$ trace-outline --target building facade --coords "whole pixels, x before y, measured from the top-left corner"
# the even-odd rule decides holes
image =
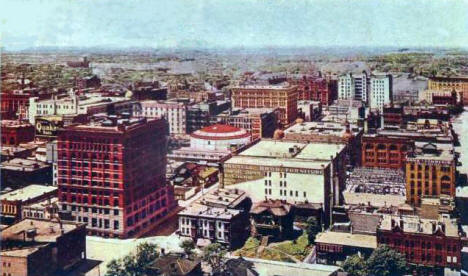
[[[266,109],[242,109],[234,110],[230,112],[224,112],[212,118],[214,122],[225,124],[244,129],[248,131],[252,136],[252,140],[255,140],[259,138],[272,138],[274,133],[278,126],[278,118],[280,113],[279,109]]]
[[[460,92],[462,96],[462,101],[465,106],[468,102],[468,77],[445,77],[435,76],[437,77],[433,77],[429,78],[428,85],[428,89],[431,90],[444,90],[449,89],[450,91],[454,89],[458,92]]]
[[[71,126],[59,132],[58,141],[58,173],[59,203],[62,212],[68,212],[76,222],[87,223],[88,234],[124,238],[139,235],[157,225],[175,205],[172,188],[166,185],[165,175],[167,159],[167,132],[164,120],[146,120],[146,118],[138,118],[118,119],[114,115],[103,121],[91,122],[87,124]]]
[[[397,137],[369,134],[364,134],[362,137],[362,160],[361,164],[365,167],[388,168],[399,169],[403,169],[405,166],[407,152],[413,147],[414,143],[407,139],[402,139]]]
[[[344,188],[344,172],[347,164],[346,159],[345,144],[303,143],[268,140],[263,140],[259,142],[224,162],[220,180],[221,185],[227,188],[238,188],[251,194],[253,202],[268,199],[285,201],[292,204],[313,204],[322,206],[324,223],[328,225],[330,218],[331,206],[342,203],[341,192]]]
[[[391,75],[377,74],[372,74],[370,80],[369,103],[369,107],[378,110],[382,112],[385,105],[391,103],[393,99],[393,79]]]
[[[297,103],[298,97],[297,86],[276,86],[271,85],[267,86],[247,86],[233,87],[231,96],[232,100],[232,108],[279,108],[281,112],[279,120],[283,125],[287,125],[292,122],[297,118]]]
[[[1,224],[11,224],[20,221],[23,217],[23,207],[27,205],[33,204],[56,197],[57,193],[57,187],[38,185],[33,184],[23,188],[15,190],[11,192],[0,195],[1,205]]]
[[[421,205],[421,196],[434,196],[445,195],[455,197],[456,173],[456,160],[453,149],[453,145],[447,144],[439,144],[416,142],[415,149],[408,153],[405,167],[406,177],[407,201],[412,204]]]
[[[345,74],[347,75],[343,75],[339,76],[338,81],[338,99],[343,100],[354,98],[355,90],[354,84],[354,80],[351,74]]]
[[[169,125],[169,133],[172,135],[176,135],[185,134],[187,130],[187,123],[186,118],[187,108],[184,103],[173,102],[151,101],[140,101],[141,110],[134,115],[143,116],[149,118],[160,118],[164,117],[167,121]]]
[[[408,263],[427,267],[431,269],[438,268],[445,268],[460,269],[461,265],[461,240],[459,235],[457,223],[453,219],[442,218],[435,220],[425,219],[415,216],[402,216],[384,215],[380,225],[377,230],[377,241],[379,245],[384,244],[396,250],[405,255]]]
[[[40,276],[47,275],[70,275],[70,270],[79,265],[86,260],[86,232],[85,225],[70,222],[50,220],[32,219],[25,219],[2,230],[1,235],[2,242],[0,255],[2,275]]]
[[[17,146],[21,143],[26,143],[34,140],[35,132],[34,126],[15,120],[7,120],[1,119],[1,133],[0,131],[1,138],[1,146]]]

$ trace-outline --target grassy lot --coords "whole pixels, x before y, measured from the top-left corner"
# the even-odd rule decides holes
[[[259,258],[269,260],[289,262],[294,262],[301,261],[309,254],[313,247],[309,245],[308,239],[305,233],[295,240],[291,241],[285,241],[277,243],[272,243],[270,244],[260,252],[259,251],[260,241],[254,238],[249,238],[243,247],[237,251],[233,252],[234,255],[255,258]]]

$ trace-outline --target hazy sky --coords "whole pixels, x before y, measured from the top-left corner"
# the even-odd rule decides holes
[[[205,1],[201,0],[135,1],[111,0],[107,1],[75,0],[24,1],[20,0],[0,0],[0,15],[1,45],[10,50],[41,46],[71,46],[84,47],[101,46],[124,47],[248,47],[281,46],[420,46],[463,47],[468,46],[468,0],[392,0],[341,0],[311,0],[269,1],[223,0]]]

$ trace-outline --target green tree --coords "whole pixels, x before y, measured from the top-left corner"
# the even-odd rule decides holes
[[[148,272],[147,268],[159,255],[157,250],[157,246],[149,243],[140,243],[136,249],[136,253],[131,253],[123,257],[122,259],[112,260],[107,266],[106,276],[131,276],[144,275]]]
[[[108,276],[126,276],[127,274],[123,269],[123,265],[121,260],[116,260],[114,259],[107,264],[107,270],[105,275]]]
[[[306,224],[306,229],[305,229],[308,236],[309,243],[314,243],[316,235],[321,232],[321,227],[318,221],[315,217],[311,217],[307,219]]]
[[[390,275],[395,276],[402,275],[406,273],[407,265],[404,255],[396,251],[385,245],[378,247],[371,255],[366,262],[367,266],[368,275],[381,276],[385,276]]]
[[[203,260],[207,262],[211,266],[212,270],[213,273],[218,272],[223,270],[224,262],[224,256],[226,255],[227,251],[221,244],[217,243],[212,243],[204,248],[203,251]]]
[[[185,240],[183,240],[180,244],[180,246],[188,256],[192,255],[195,248],[195,244],[194,244],[193,240],[189,239]]]
[[[342,266],[344,271],[346,272],[351,276],[363,276],[367,275],[367,271],[366,260],[357,254],[348,257]]]

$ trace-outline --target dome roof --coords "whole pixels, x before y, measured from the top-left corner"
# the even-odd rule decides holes
[[[233,126],[220,124],[216,124],[214,125],[208,126],[196,131],[191,134],[191,137],[200,139],[213,140],[222,140],[237,139],[250,137],[250,133],[249,133],[244,129],[238,128]]]

